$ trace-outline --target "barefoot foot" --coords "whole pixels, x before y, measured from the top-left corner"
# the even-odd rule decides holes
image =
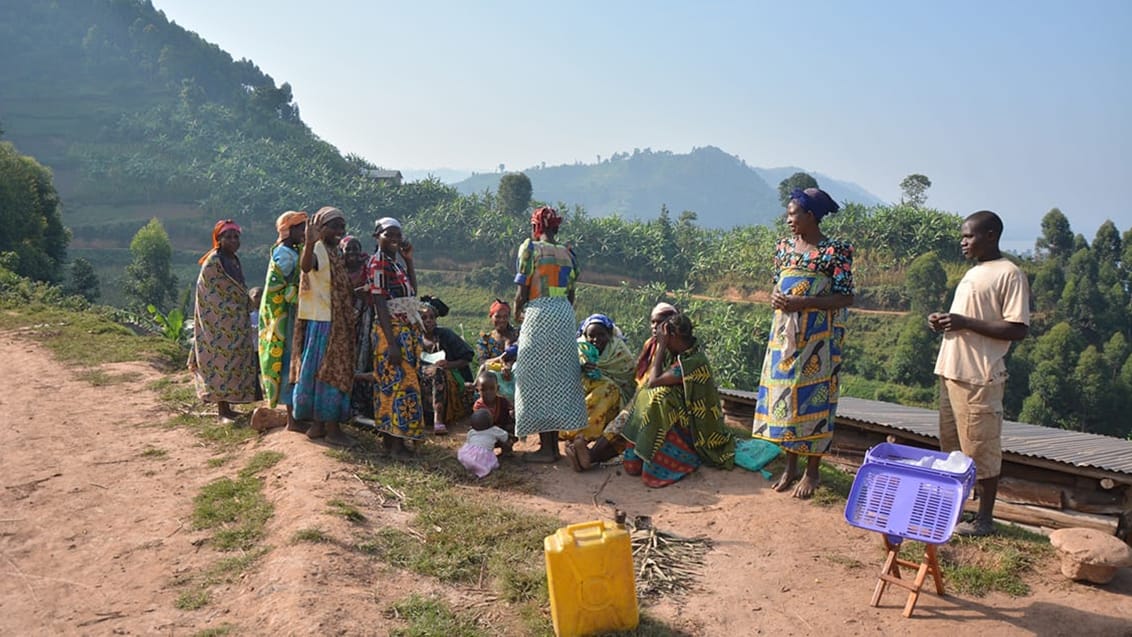
[[[775,492],[784,492],[800,477],[796,474],[793,474],[785,470],[777,482],[772,487]]]
[[[326,436],[326,428],[322,422],[315,422],[310,426],[306,432],[306,435],[311,439],[318,439]]]
[[[813,476],[807,473],[796,486],[793,492],[793,497],[801,499],[807,499],[812,496],[820,484],[820,478],[817,476]]]
[[[293,418],[288,421],[287,430],[302,433],[307,433],[312,425],[309,421],[304,421],[294,420]]]

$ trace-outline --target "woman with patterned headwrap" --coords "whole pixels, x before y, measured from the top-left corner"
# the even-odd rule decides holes
[[[299,264],[301,269],[296,334],[296,346],[292,361],[291,375],[295,383],[293,405],[295,420],[313,421],[306,433],[312,439],[324,437],[332,444],[348,446],[354,441],[342,431],[340,425],[350,419],[350,393],[353,387],[355,342],[352,291],[343,256],[338,247],[346,228],[344,215],[339,209],[328,206],[320,209],[307,226],[304,245]]]
[[[668,317],[659,327],[655,336],[656,348],[645,385],[636,395],[622,434],[628,442],[623,464],[626,474],[641,477],[646,486],[655,488],[667,486],[694,472],[703,462],[721,469],[733,469],[735,454],[735,438],[724,426],[721,404],[710,365],[693,333],[693,324],[684,314]]]
[[[293,388],[289,373],[300,275],[298,247],[302,244],[308,217],[306,212],[288,211],[278,217],[276,223],[278,239],[272,250],[259,311],[258,329],[261,381],[264,398],[271,409],[283,403],[288,415],[288,428],[295,431],[299,426],[293,418],[292,398]]]
[[[421,363],[423,325],[420,313],[421,301],[417,298],[411,245],[403,238],[400,221],[389,217],[376,220],[374,235],[378,245],[368,264],[368,287],[375,312],[371,335],[373,346],[372,371],[359,376],[373,381],[374,425],[382,435],[384,447],[395,456],[404,457],[410,453],[405,440],[420,441],[424,433],[424,419],[419,372]]]
[[[521,244],[518,254],[514,310],[522,322],[513,374],[515,379],[516,435],[521,436],[537,433],[540,438],[540,450],[525,457],[533,462],[553,462],[559,458],[558,432],[580,430],[587,426],[587,418],[575,332],[575,314],[573,305],[578,268],[573,250],[557,242],[556,238],[562,219],[553,208],[541,207],[533,212],[531,219],[531,236]]]
[[[193,330],[194,339],[188,360],[188,368],[193,374],[196,391],[201,401],[217,403],[221,422],[230,422],[241,415],[230,407],[232,403],[248,403],[256,400],[257,374],[256,347],[252,333],[248,328],[248,319],[251,308],[245,279],[237,252],[240,246],[241,228],[232,219],[217,221],[212,232],[212,249],[200,258],[201,269],[197,280]]]
[[[786,221],[793,235],[778,242],[774,259],[776,274],[770,303],[775,311],[762,370],[752,436],[779,444],[787,453],[787,468],[772,488],[782,493],[802,477],[793,492],[794,497],[809,498],[820,483],[820,458],[830,447],[839,396],[839,375],[845,329],[846,308],[854,301],[852,269],[853,247],[847,242],[825,236],[820,229],[821,219],[839,210],[839,205],[820,189],[810,188],[805,190],[795,189],[787,208]],[[800,476],[798,467],[800,455],[807,458],[805,473]]]

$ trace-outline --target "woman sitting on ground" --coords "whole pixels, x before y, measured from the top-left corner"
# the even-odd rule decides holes
[[[629,475],[640,476],[646,485],[654,488],[668,486],[694,471],[705,462],[718,468],[731,469],[734,465],[735,439],[724,426],[720,400],[710,366],[693,333],[693,325],[685,315],[677,314],[662,324],[656,335],[656,350],[649,372],[646,389],[638,392],[622,435],[629,441],[624,458],[624,468]],[[664,363],[670,352],[675,361],[670,365]]]
[[[437,325],[439,309],[448,310],[436,298],[422,304],[420,311],[423,326],[422,341],[421,390],[425,401],[426,422],[431,414],[435,436],[447,434],[447,423],[455,423],[469,416],[471,412],[470,395],[466,388],[473,380],[470,367],[474,353],[464,340],[452,330]],[[444,357],[432,363],[424,362],[426,358],[443,352]]]
[[[480,337],[476,344],[476,350],[482,371],[488,371],[494,375],[501,394],[509,400],[514,400],[514,386],[511,374],[511,364],[514,360],[513,356],[509,360],[504,355],[508,348],[516,344],[519,337],[519,330],[511,322],[511,306],[503,300],[497,299],[490,306],[489,315],[494,327],[489,331],[481,333]]]
[[[629,411],[635,401],[632,396],[627,399],[625,407],[606,425],[602,435],[593,440],[592,444],[583,438],[576,438],[573,444],[567,446],[565,452],[576,471],[587,471],[592,465],[610,460],[620,455],[625,450],[625,441],[621,434],[629,415]],[[634,374],[634,394],[647,384],[649,372],[657,349],[656,336],[660,327],[669,318],[677,314],[677,308],[671,304],[661,302],[654,307],[650,315],[650,329],[651,335],[645,342],[638,357]],[[670,354],[667,352],[663,355],[670,358]]]
[[[634,393],[635,386],[633,376],[634,358],[620,331],[608,316],[595,313],[583,321],[578,332],[579,357],[582,364],[582,380],[588,419],[586,428],[579,431],[561,432],[560,439],[568,441],[582,440],[584,444],[602,437],[607,425],[615,418]],[[570,452],[568,445],[566,454],[576,469],[581,470],[576,460],[576,454]]]

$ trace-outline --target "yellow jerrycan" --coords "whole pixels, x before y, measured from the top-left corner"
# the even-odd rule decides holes
[[[544,541],[549,597],[555,634],[559,637],[576,637],[598,633],[636,629],[639,620],[630,535],[624,526],[624,514],[618,511],[618,522],[595,521],[569,525],[546,537]]]

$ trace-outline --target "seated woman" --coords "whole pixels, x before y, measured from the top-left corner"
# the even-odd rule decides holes
[[[608,461],[621,454],[625,448],[625,439],[620,435],[629,414],[628,410],[634,402],[632,395],[626,400],[625,408],[606,424],[602,435],[590,440],[580,437],[575,439],[573,444],[567,446],[565,453],[576,471],[587,471],[593,464]],[[663,302],[657,304],[650,313],[650,336],[643,345],[635,366],[632,390],[634,394],[647,385],[649,371],[656,353],[656,336],[661,325],[679,312],[675,306]],[[671,358],[670,353],[666,352],[662,357]]]
[[[725,428],[718,393],[710,366],[693,335],[693,325],[685,315],[677,314],[662,324],[656,335],[656,351],[649,372],[647,387],[638,393],[622,434],[629,443],[624,456],[624,468],[629,475],[640,476],[647,486],[655,488],[667,486],[693,472],[704,462],[719,468],[730,469],[734,466],[735,442],[733,435]],[[668,352],[674,357],[674,362],[666,368],[665,361]]]
[[[492,330],[482,333],[476,344],[476,349],[481,371],[487,371],[494,375],[501,394],[509,400],[514,400],[514,384],[511,375],[511,365],[514,361],[514,354],[509,357],[504,356],[510,346],[513,350],[518,341],[519,331],[511,322],[511,306],[506,302],[497,298],[489,307],[489,317],[493,324]]]
[[[634,358],[619,330],[608,316],[595,313],[583,321],[578,331],[579,357],[582,364],[582,381],[587,412],[587,426],[584,430],[561,432],[560,439],[569,441],[580,439],[587,443],[601,437],[608,423],[615,418],[634,393],[635,385],[633,376]],[[573,454],[566,452],[572,463],[579,470]]]
[[[443,435],[447,433],[447,423],[454,423],[471,415],[471,404],[468,400],[467,384],[473,382],[470,366],[474,353],[464,340],[452,330],[437,326],[438,311],[437,300],[433,299],[431,303],[423,303],[420,312],[423,326],[422,341],[423,348],[421,370],[422,392],[425,403],[426,421],[431,412],[434,434]],[[443,352],[444,357],[432,363],[425,362],[429,356]]]

